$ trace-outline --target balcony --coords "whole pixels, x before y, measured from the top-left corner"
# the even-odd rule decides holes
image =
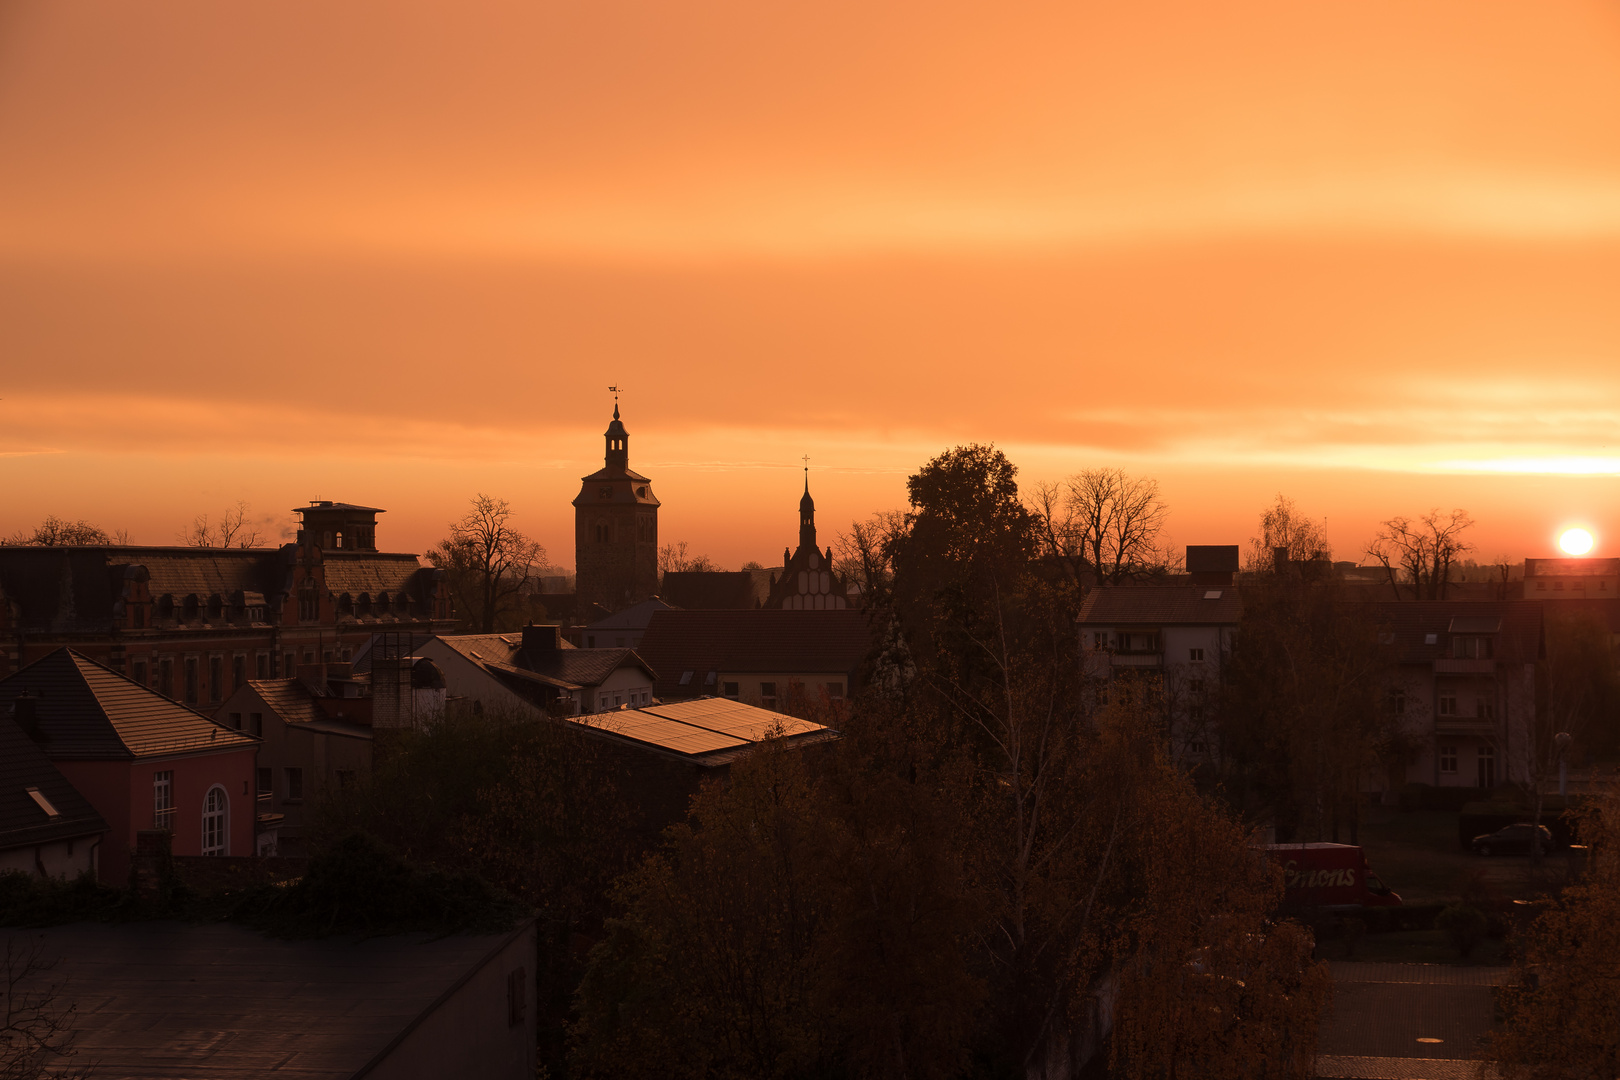
[[[1445,658],[1433,660],[1433,672],[1438,675],[1494,675],[1497,669],[1496,661],[1491,659]]]
[[[1488,736],[1497,733],[1498,727],[1496,718],[1472,716],[1451,716],[1436,716],[1434,722],[1435,735],[1461,735]]]
[[[1162,654],[1157,652],[1114,652],[1111,657],[1112,666],[1116,668],[1125,667],[1162,667]]]

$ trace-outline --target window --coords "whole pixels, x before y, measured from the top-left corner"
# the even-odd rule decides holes
[[[1494,720],[1496,715],[1495,703],[1493,699],[1481,696],[1476,701],[1476,717],[1480,719]]]
[[[199,698],[199,679],[198,660],[194,657],[188,657],[185,661],[185,696],[184,700],[187,705],[197,705]]]
[[[158,669],[159,681],[159,692],[168,697],[173,698],[173,670],[172,659],[164,658],[159,661]]]
[[[1438,747],[1439,763],[1439,771],[1443,774],[1455,774],[1458,770],[1458,751],[1456,745],[1442,745]]]
[[[835,700],[841,700],[844,696],[844,683],[840,682],[834,682],[826,684],[826,691],[830,699]]]
[[[298,620],[307,622],[314,621],[319,618],[319,605],[315,585],[313,581],[306,580],[299,589],[298,598]]]
[[[132,628],[139,629],[143,629],[146,623],[145,614],[145,607],[141,604],[136,604],[132,607],[131,614],[131,622]]]
[[[1438,644],[1438,633],[1429,633],[1424,635],[1424,645],[1434,645]]]
[[[1204,681],[1201,679],[1190,679],[1188,685],[1189,692],[1195,695],[1203,693],[1204,688]]]
[[[223,700],[223,657],[215,656],[209,658],[209,701],[214,704]]]
[[[60,812],[43,792],[35,786],[28,786],[25,790],[35,804],[46,814],[49,819],[55,819],[61,816]],[[69,851],[71,855],[71,846]]]
[[[684,671],[679,680],[679,685],[684,686],[690,685],[692,679],[695,673],[692,671]]]
[[[1204,709],[1202,705],[1196,704],[1189,707],[1188,713],[1190,722],[1201,722],[1204,717]]]
[[[242,729],[242,713],[238,712],[230,712],[229,717],[230,726],[237,731]]]
[[[1455,636],[1452,640],[1452,654],[1454,658],[1483,659],[1493,659],[1494,650],[1492,638],[1483,636]]]
[[[1204,650],[1201,648],[1191,648],[1189,651],[1189,660],[1193,662],[1202,662],[1204,659]]]
[[[153,788],[154,828],[172,831],[174,816],[173,785],[173,771],[156,771],[153,775]]]
[[[1437,714],[1443,716],[1457,716],[1457,695],[1453,692],[1439,695]]]
[[[232,667],[232,681],[231,688],[233,692],[242,687],[247,680],[246,675],[246,655],[237,653],[233,658]]]
[[[1106,649],[1108,645],[1108,631],[1097,631],[1093,633],[1093,648],[1099,650]]]
[[[1495,786],[1496,776],[1494,748],[1489,746],[1481,746],[1478,751],[1477,762],[1477,786],[1481,788],[1490,788]]]
[[[256,772],[256,788],[258,801],[267,802],[273,798],[273,769],[269,767],[257,767]]]
[[[1195,740],[1189,744],[1189,750],[1193,755],[1202,756],[1207,755],[1208,751],[1206,742]]]
[[[267,680],[270,677],[269,666],[270,655],[262,652],[257,654],[256,659],[256,678],[261,681]]]
[[[205,799],[202,817],[202,842],[201,851],[204,856],[221,856],[227,854],[227,826],[228,800],[223,788],[216,786],[209,790]]]
[[[281,677],[286,678],[293,678],[296,671],[297,662],[295,653],[287,652],[284,658],[284,668]]]
[[[607,711],[609,698],[607,694],[599,694],[598,705],[598,711]]]
[[[263,738],[263,713],[255,712],[250,714],[250,726],[249,731],[253,736]]]
[[[301,802],[303,798],[303,776],[301,767],[288,767],[284,769],[286,790],[286,801],[291,802]]]
[[[739,683],[727,681],[723,685],[723,696],[732,700],[737,700],[739,697]]]
[[[760,687],[760,693],[762,705],[767,708],[775,708],[777,701],[777,684],[774,682],[761,682]]]
[[[1391,714],[1396,715],[1404,715],[1406,708],[1406,696],[1404,691],[1391,691],[1388,696],[1388,707]]]
[[[147,665],[145,661],[133,661],[132,670],[133,680],[142,685],[147,685]]]

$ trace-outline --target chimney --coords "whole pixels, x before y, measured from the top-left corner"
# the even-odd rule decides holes
[[[522,649],[533,656],[538,656],[558,651],[561,647],[562,641],[561,625],[552,623],[546,624],[529,624],[522,629]]]
[[[1186,569],[1194,586],[1209,588],[1234,585],[1239,567],[1239,545],[1188,545],[1186,549]]]
[[[37,697],[25,689],[14,699],[13,718],[19,727],[35,742],[45,742],[48,738],[40,729],[37,710]]]

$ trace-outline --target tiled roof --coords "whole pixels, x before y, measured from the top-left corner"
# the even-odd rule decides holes
[[[615,671],[629,663],[654,672],[636,651],[628,648],[578,649],[565,642],[558,650],[523,650],[521,632],[508,634],[443,636],[440,640],[470,659],[498,670],[498,666],[505,666],[539,674],[574,687],[588,687],[600,685]]]
[[[1161,626],[1237,625],[1243,612],[1240,590],[1234,586],[1143,585],[1139,586],[1104,586],[1093,589],[1082,602],[1078,623],[1092,626],[1144,625]]]
[[[864,611],[848,609],[839,611],[764,611],[700,611],[672,610],[655,613],[637,650],[658,675],[657,694],[674,697],[690,696],[708,671],[775,673],[786,674],[843,673],[851,684],[871,649],[871,635]],[[698,674],[687,688],[680,685],[681,675],[688,670]]]
[[[269,707],[287,724],[305,724],[325,719],[326,714],[307,685],[298,679],[265,680],[250,680],[248,684]]]
[[[1494,660],[1499,663],[1530,663],[1539,658],[1542,626],[1542,605],[1535,601],[1437,601],[1397,602],[1387,601],[1368,605],[1374,618],[1401,663],[1422,663],[1451,658],[1452,619],[1486,620],[1499,618],[1502,630],[1494,635]],[[1430,635],[1434,635],[1434,644],[1427,643]]]
[[[587,629],[593,631],[616,630],[635,630],[644,629],[654,612],[668,609],[675,606],[657,597],[653,597],[590,623]],[[541,594],[542,603],[546,598]]]
[[[664,573],[660,588],[661,598],[670,606],[693,610],[751,610],[760,606],[770,595],[771,581],[770,572],[761,570],[733,571],[673,571]]]
[[[0,681],[0,709],[8,712],[24,689],[35,695],[40,728],[48,738],[42,747],[52,759],[125,759],[206,750],[255,746],[257,738],[226,727],[65,647]]]
[[[421,592],[419,582],[434,571],[419,564],[415,556],[406,554],[346,553],[326,553],[323,559],[327,590],[335,595],[348,593],[355,597],[364,592],[375,598],[380,592],[394,594],[404,591],[414,596]]]
[[[43,751],[8,715],[0,715],[0,850],[78,837],[105,831],[107,825],[81,794],[57,771]],[[58,814],[53,818],[27,790],[34,787]]]

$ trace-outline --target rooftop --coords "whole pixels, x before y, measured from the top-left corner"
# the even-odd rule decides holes
[[[77,1062],[96,1064],[95,1075],[221,1080],[273,1076],[296,1080],[344,1080],[360,1074],[463,978],[493,956],[514,935],[460,935],[435,939],[419,934],[357,940],[290,941],[271,939],[229,924],[132,923],[123,925],[79,924],[32,932],[44,960],[56,960],[52,981],[66,980],[66,999],[76,1007]]]
[[[819,724],[723,698],[704,698],[696,700],[657,704],[637,709],[623,709],[580,717],[574,722],[613,734],[618,737],[688,757],[701,758],[746,749],[774,735],[796,742],[820,741],[837,737],[836,731]]]
[[[673,698],[689,695],[693,686],[702,686],[701,678],[685,687],[679,682],[684,672],[705,673],[712,671],[788,674],[841,673],[851,677],[860,669],[872,646],[866,613],[860,610],[795,611],[764,609],[760,610],[667,610],[654,613],[638,651],[658,676],[656,694]]]
[[[71,783],[58,772],[44,752],[8,715],[0,715],[0,850],[80,837],[106,831],[106,823]]]
[[[63,647],[0,682],[0,709],[9,715],[19,694],[26,690],[35,697],[39,727],[46,737],[43,748],[51,759],[125,759],[209,750],[253,747],[259,740],[219,724],[211,719],[71,650]]]

